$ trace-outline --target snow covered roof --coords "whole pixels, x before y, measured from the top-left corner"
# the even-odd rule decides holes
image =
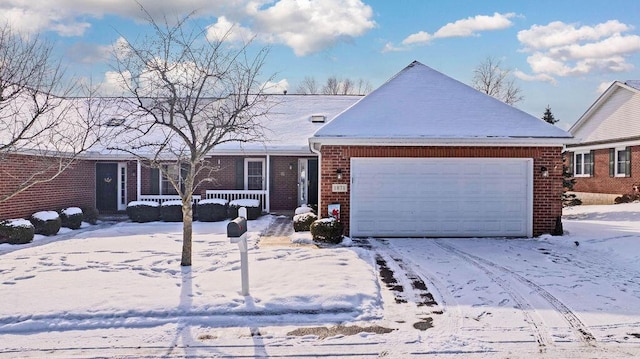
[[[310,142],[328,143],[337,142],[407,143],[412,142],[423,144],[450,143],[469,143],[502,144],[521,142],[536,144],[562,144],[570,141],[572,136],[567,132],[533,116],[493,98],[416,61],[414,61],[387,82],[354,105],[340,114],[331,122],[316,132]]]

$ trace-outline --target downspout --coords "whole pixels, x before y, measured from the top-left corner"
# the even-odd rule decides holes
[[[316,154],[318,158],[318,194],[317,192],[318,198],[318,214],[317,212],[318,217],[321,217],[322,201],[322,196],[321,198],[322,190],[321,192],[322,187],[321,183],[322,173],[322,157],[320,149],[321,149],[321,144],[310,139],[309,142],[309,147],[312,153]]]
[[[137,174],[136,178],[137,180],[136,195],[137,193],[136,200],[139,201],[140,201],[141,189],[141,164],[139,159],[136,160],[137,164],[137,170],[136,168]]]

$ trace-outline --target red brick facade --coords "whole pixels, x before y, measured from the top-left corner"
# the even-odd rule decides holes
[[[327,203],[341,203],[341,220],[345,226],[345,233],[349,233],[350,199],[350,192],[342,193],[332,193],[332,183],[344,183],[349,184],[350,172],[350,162],[352,157],[426,157],[511,158],[532,158],[534,162],[533,181],[533,236],[553,232],[556,224],[556,218],[562,215],[562,164],[561,147],[438,147],[396,146],[321,146],[321,217],[327,217]],[[549,171],[549,177],[539,176],[540,166],[546,167]],[[342,169],[342,180],[337,182],[336,175],[336,169]]]
[[[631,175],[628,177],[620,177],[610,176],[609,163],[609,148],[599,149],[594,151],[594,162],[593,175],[589,177],[576,177],[576,182],[574,186],[574,191],[579,192],[614,194],[627,194],[632,192],[634,185],[640,184],[640,146],[631,146]],[[574,152],[567,152],[566,156],[573,156]]]
[[[73,165],[51,181],[34,186],[7,201],[0,203],[0,219],[25,218],[36,212],[46,210],[57,210],[69,207],[95,207],[95,161],[77,161]],[[4,197],[19,185],[22,180],[43,168],[43,158],[25,155],[8,155],[0,160],[0,198]],[[56,159],[44,160],[50,163]]]

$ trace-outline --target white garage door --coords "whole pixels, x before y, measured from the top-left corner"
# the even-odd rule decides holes
[[[485,158],[351,158],[351,188],[350,235],[356,237],[370,236],[379,237],[445,237],[532,236],[532,173],[533,159]]]

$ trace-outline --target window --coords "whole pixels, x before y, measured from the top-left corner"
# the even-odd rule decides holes
[[[163,164],[162,167],[163,171],[162,172],[157,168],[152,168],[151,180],[152,190],[153,193],[164,195],[174,195],[178,193],[172,184],[170,178],[177,182],[184,191],[184,178],[189,167],[183,166],[181,171],[178,170],[178,164]]]
[[[265,160],[263,159],[245,159],[245,167],[244,171],[245,175],[245,190],[264,190],[265,188],[264,184]]]
[[[615,148],[615,158],[614,171],[615,177],[629,177],[631,169],[631,151],[629,147],[624,148]]]
[[[574,162],[574,175],[577,177],[585,177],[592,176],[594,172],[593,158],[594,156],[593,151],[588,152],[575,153]]]

